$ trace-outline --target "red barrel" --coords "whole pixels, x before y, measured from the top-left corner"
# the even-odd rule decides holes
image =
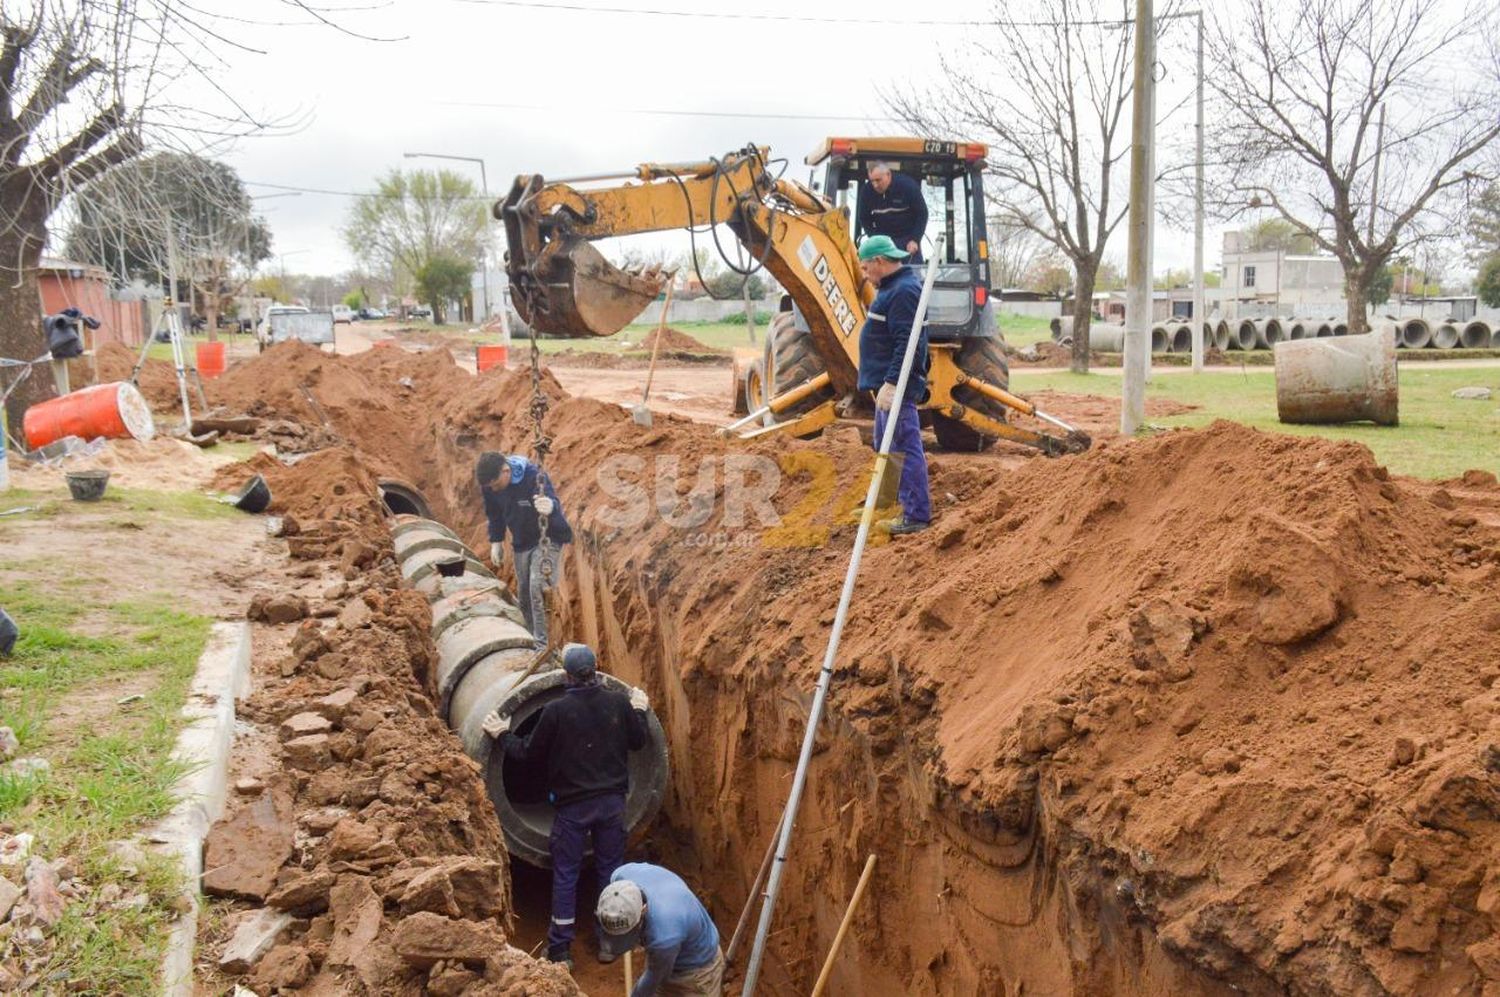
[[[196,345],[196,363],[200,376],[207,378],[214,378],[224,373],[226,369],[226,359],[225,344],[221,342],[203,342]]]
[[[395,337],[390,337],[373,341],[372,348],[385,348],[396,347],[400,344]]]
[[[66,436],[76,436],[86,440],[102,437],[148,440],[154,435],[154,423],[148,406],[139,391],[130,382],[113,382],[88,387],[64,396],[31,406],[24,414],[23,429],[29,448],[37,449]]]
[[[483,372],[494,367],[503,367],[507,364],[508,352],[508,347],[504,345],[481,345],[477,347],[476,364],[478,372]]]

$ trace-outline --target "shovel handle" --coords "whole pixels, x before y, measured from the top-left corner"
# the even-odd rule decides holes
[[[675,281],[675,271],[668,279],[667,289],[656,337],[653,347],[651,359],[648,371],[648,375],[643,394],[642,403],[643,407],[648,400],[657,360],[666,325],[668,312],[672,299]]]

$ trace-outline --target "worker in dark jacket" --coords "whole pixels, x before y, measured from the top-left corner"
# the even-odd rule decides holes
[[[890,237],[895,245],[909,254],[906,263],[922,263],[921,246],[928,220],[928,211],[919,180],[911,175],[894,170],[889,163],[878,162],[869,164],[867,181],[860,186],[857,214],[857,236],[884,235]]]
[[[507,533],[511,535],[519,606],[539,650],[546,645],[548,634],[543,588],[556,586],[561,580],[562,561],[556,548],[571,541],[573,536],[551,483],[535,464],[523,456],[487,451],[480,456],[476,466],[476,479],[480,488],[487,519],[491,561],[498,569],[502,562],[502,543]],[[541,516],[548,518],[547,535],[554,548],[550,583],[545,579],[539,550]]]
[[[643,690],[633,688],[629,695],[604,687],[597,678],[595,653],[583,644],[569,643],[562,654],[566,685],[564,696],[545,705],[527,737],[510,735],[510,717],[491,712],[482,725],[487,735],[499,739],[506,761],[524,765],[545,765],[547,793],[555,811],[549,846],[553,872],[551,920],[548,933],[548,959],[572,965],[571,944],[575,935],[576,890],[586,844],[591,837],[600,890],[606,887],[623,858],[626,839],[624,815],[628,786],[628,754],[646,746],[648,698]]]
[[[882,523],[891,535],[914,533],[927,528],[932,518],[927,469],[917,407],[927,397],[927,377],[930,361],[925,328],[918,330],[918,342],[903,398],[896,399],[896,389],[923,288],[918,271],[901,265],[908,255],[883,234],[863,239],[858,252],[862,274],[878,288],[860,335],[857,389],[876,391],[876,417],[873,443],[878,451],[889,418],[897,419],[891,450],[901,472],[898,493],[902,509],[901,517]]]

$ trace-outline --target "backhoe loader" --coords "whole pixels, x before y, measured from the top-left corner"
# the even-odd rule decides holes
[[[876,289],[861,276],[847,204],[871,162],[883,162],[917,177],[934,208],[929,214],[946,236],[926,319],[932,354],[928,397],[919,409],[944,449],[978,451],[1005,437],[1054,455],[1087,450],[1090,438],[1008,391],[1009,374],[1002,339],[992,320],[982,184],[986,148],[979,144],[904,138],[831,138],[805,160],[826,170],[820,191],[780,177],[767,148],[751,146],[707,162],[642,165],[626,172],[549,180],[523,174],[494,209],[508,236],[506,266],[516,311],[537,333],[572,337],[612,335],[638,316],[661,291],[668,276],[658,269],[626,270],[613,265],[591,244],[593,240],[664,230],[714,231],[723,224],[739,239],[754,261],[749,268],[725,258],[725,263],[743,273],[763,265],[787,292],[768,332],[765,359],[748,370],[744,389],[749,416],[725,428],[747,438],[775,433],[814,436],[852,408],[869,402],[856,391],[860,329]],[[1007,423],[1007,409],[1043,420],[1063,431],[1055,435]]]

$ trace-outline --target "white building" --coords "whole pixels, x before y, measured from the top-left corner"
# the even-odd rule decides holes
[[[1290,254],[1280,250],[1240,251],[1243,233],[1230,231],[1224,234],[1220,290],[1227,318],[1268,315],[1297,315],[1338,314],[1344,311],[1344,273],[1341,263],[1333,256]]]

